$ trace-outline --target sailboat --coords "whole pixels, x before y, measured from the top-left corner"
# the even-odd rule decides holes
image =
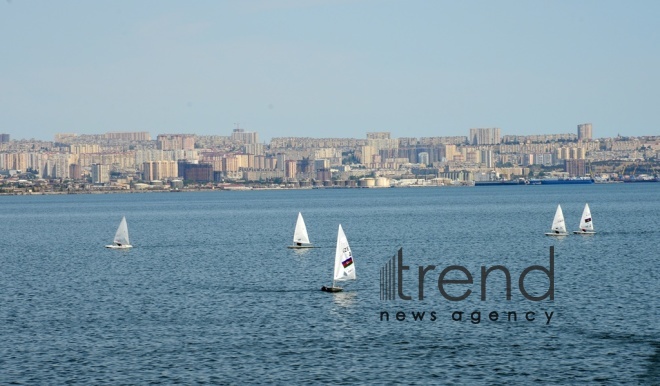
[[[125,249],[132,248],[132,245],[130,245],[127,224],[126,220],[124,215],[121,221],[117,230],[114,237],[113,244],[104,246],[107,248],[116,249]]]
[[[333,283],[331,287],[322,286],[321,290],[327,292],[339,292],[344,290],[340,287],[335,286],[336,281],[356,280],[355,267],[351,250],[341,225],[339,225],[335,257],[333,277]]]
[[[574,234],[595,234],[593,223],[590,211],[588,204],[585,205],[580,222],[579,229],[581,230],[577,231],[573,231]]]
[[[554,217],[552,225],[551,232],[545,233],[546,236],[566,236],[568,235],[562,210],[560,205],[558,205],[557,210]]]
[[[294,232],[293,241],[293,245],[287,247],[292,249],[309,248],[314,248],[309,239],[307,231],[306,226],[301,213],[299,212]]]

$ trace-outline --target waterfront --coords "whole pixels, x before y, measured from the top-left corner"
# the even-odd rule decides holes
[[[22,196],[0,197],[3,242],[0,277],[0,382],[47,383],[243,383],[247,382],[304,383],[400,382],[409,383],[571,383],[600,382],[650,384],[660,376],[659,278],[657,241],[660,234],[660,207],[657,184],[615,184],[603,185],[497,187],[442,189],[353,189],[183,193],[177,194]],[[474,295],[464,302],[449,302],[440,297],[429,278],[428,297],[422,301],[382,302],[379,297],[379,268],[402,246],[413,273],[417,265],[462,265],[477,273],[482,265],[503,264],[515,272],[513,301],[506,301],[495,279],[487,302]],[[547,266],[550,245],[555,245],[555,301],[529,302],[514,289],[520,270],[534,264]],[[338,223],[344,228],[354,254],[358,279],[342,294],[321,293],[320,286],[329,284]],[[598,235],[546,238],[557,203],[562,205],[569,230],[575,230],[585,202],[589,203]],[[298,210],[303,212],[312,242],[321,248],[302,251],[288,250]],[[122,215],[126,215],[134,249],[126,252],[105,250]],[[381,313],[437,311],[437,321],[380,321]],[[490,321],[484,316],[493,311],[538,312],[538,321]],[[482,310],[481,323],[451,321],[451,312]],[[555,312],[548,325],[542,312]]]

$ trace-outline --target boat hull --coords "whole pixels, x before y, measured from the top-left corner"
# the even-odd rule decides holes
[[[508,181],[475,181],[475,186],[510,186],[525,185],[525,181],[523,180],[514,180],[510,181],[506,180]]]
[[[553,185],[576,184],[593,184],[595,180],[588,178],[576,178],[572,179],[534,179],[530,180],[530,184],[535,185],[539,184],[544,185]]]
[[[546,236],[567,236],[570,234],[566,233],[545,233]]]
[[[322,291],[327,292],[339,292],[343,291],[343,288],[339,287],[327,287],[323,286],[321,289]]]
[[[315,248],[315,246],[311,245],[303,245],[297,246],[299,245],[293,245],[287,246],[287,248],[292,249],[302,249]]]
[[[573,231],[573,234],[589,235],[593,235],[597,233],[594,231]]]
[[[106,245],[105,248],[114,249],[128,249],[132,248],[132,245],[123,245],[119,246],[115,245]]]

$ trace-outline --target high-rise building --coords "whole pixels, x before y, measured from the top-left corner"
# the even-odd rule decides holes
[[[270,170],[275,170],[277,167],[277,159],[274,157],[266,157],[265,160],[265,169]]]
[[[429,153],[427,152],[421,152],[417,154],[418,159],[418,163],[420,164],[427,165],[430,163]]]
[[[0,143],[8,143],[10,140],[10,135],[8,134],[0,134]]]
[[[239,169],[242,168],[248,168],[249,166],[249,155],[247,154],[235,154],[234,156],[237,160],[237,165]]]
[[[481,150],[481,163],[485,165],[488,168],[493,168],[494,166],[494,160],[493,151],[491,150]]]
[[[97,153],[100,153],[100,145],[96,144],[87,144],[81,143],[79,144],[72,144],[69,146],[71,155],[72,154]]]
[[[578,136],[578,140],[591,140],[592,138],[592,124],[590,123],[582,123],[584,124],[580,124],[577,126]]]
[[[390,139],[391,132],[367,132],[367,139]]]
[[[173,178],[178,176],[178,165],[176,161],[155,161],[155,175],[156,179],[160,180]]]
[[[50,178],[69,178],[69,163],[70,165],[69,155],[65,154],[51,154],[47,156],[50,169],[48,172]]]
[[[582,177],[586,175],[586,161],[583,159],[573,159],[569,160],[565,160],[565,171],[572,177]]]
[[[286,165],[285,166],[286,160],[286,154],[284,153],[277,153],[276,158],[277,156],[277,169],[281,171],[285,171]]]
[[[285,174],[286,178],[295,178],[297,173],[297,161],[293,160],[287,160],[286,163],[286,167]]]
[[[328,169],[330,168],[330,164],[329,160],[325,159],[318,159],[314,160],[314,170],[317,171],[323,169]]]
[[[245,144],[253,144],[258,143],[258,132],[245,132],[244,129],[237,128],[232,131],[231,138],[234,141],[241,142]]]
[[[105,134],[105,138],[110,139],[118,140],[133,141],[147,141],[152,140],[148,132],[109,132]]]
[[[95,163],[91,165],[92,179],[92,183],[105,183],[109,182],[109,165],[99,164]]]
[[[82,167],[78,164],[70,164],[69,167],[69,177],[75,180],[79,180],[82,179]]]
[[[184,180],[187,180],[200,183],[212,182],[214,179],[213,166],[209,164],[197,164],[185,163],[183,173]]]
[[[189,163],[190,162],[186,159],[179,159],[177,162],[177,167],[178,171],[177,176],[179,179],[183,179],[184,175],[185,165]]]
[[[481,152],[477,150],[469,150],[465,152],[465,156],[466,162],[473,163],[477,163],[475,164],[481,163]]]
[[[245,144],[244,149],[245,153],[257,155],[264,155],[264,145],[260,143],[247,143],[249,144]]]
[[[50,178],[50,174],[52,166],[48,159],[45,159],[39,168],[39,174],[41,178],[46,179]]]
[[[377,150],[372,146],[360,146],[361,153],[360,162],[365,165],[368,165],[373,163],[373,156],[377,154]]]
[[[222,159],[222,171],[226,173],[229,172],[236,172],[239,170],[239,166],[238,159],[236,156],[226,156],[226,157]]]
[[[175,161],[148,161],[143,163],[143,180],[148,181],[160,180],[178,177],[178,163]]]
[[[193,135],[183,134],[159,134],[157,137],[157,145],[159,150],[194,150],[194,145],[195,143]]]
[[[534,163],[540,165],[551,166],[553,163],[553,157],[552,153],[538,153],[534,155]]]
[[[443,157],[448,161],[453,161],[454,157],[454,156],[458,154],[456,145],[454,144],[445,144],[440,146],[441,152],[441,157]]]
[[[391,151],[390,157],[396,152],[399,146],[399,140],[390,138],[390,132],[376,132],[374,133],[367,133],[367,145],[373,147],[376,154],[380,154],[381,150],[386,150]]]
[[[252,158],[254,159],[253,169],[261,170],[266,169],[266,157],[263,155],[256,155]]]
[[[478,145],[499,144],[501,141],[501,132],[500,128],[471,128],[469,140],[472,145]]]

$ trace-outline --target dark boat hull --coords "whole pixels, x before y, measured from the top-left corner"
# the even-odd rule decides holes
[[[534,180],[530,180],[530,184],[537,184],[540,182],[541,185],[550,185],[573,184],[594,184],[594,179],[536,179]]]
[[[339,287],[327,287],[323,286],[321,289],[322,291],[327,292],[339,292],[343,291],[343,289]]]
[[[512,186],[525,185],[525,181],[523,180],[513,180],[511,181],[475,181],[475,186]]]

